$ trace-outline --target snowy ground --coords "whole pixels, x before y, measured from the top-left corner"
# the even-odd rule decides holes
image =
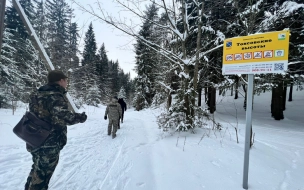
[[[243,177],[244,144],[245,122],[245,112],[242,107],[243,98],[234,101],[232,96],[218,97],[217,111],[215,117],[225,128],[220,132],[210,132],[206,129],[197,129],[195,134],[185,132],[172,134],[161,132],[156,123],[155,116],[159,114],[159,109],[149,109],[139,112],[129,109],[125,113],[125,121],[114,140],[106,134],[107,122],[103,118],[105,107],[101,106],[100,108],[88,107],[84,110],[89,116],[86,123],[68,127],[68,143],[61,153],[59,164],[50,182],[50,190],[171,190],[242,190]],[[276,121],[270,117],[270,93],[255,97],[253,115],[253,131],[255,135],[255,143],[250,152],[249,181],[249,189],[256,190],[304,190],[304,119],[303,115],[304,109],[304,91],[294,91],[294,97],[292,102],[288,102],[284,120]],[[11,110],[0,109],[0,190],[19,190],[23,188],[32,163],[30,154],[26,151],[25,144],[13,134],[12,129],[24,112],[26,108],[19,108],[13,116]],[[239,133],[239,143],[236,142],[235,126]],[[205,134],[210,134],[208,138]]]

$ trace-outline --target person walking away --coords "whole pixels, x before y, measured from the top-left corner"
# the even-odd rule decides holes
[[[112,132],[112,136],[113,140],[116,136],[117,128],[118,128],[119,118],[121,118],[122,114],[122,111],[120,105],[116,96],[114,96],[109,104],[107,105],[104,117],[105,121],[107,119],[107,115],[109,119],[108,128],[108,135],[111,135]]]
[[[121,123],[123,123],[124,113],[125,110],[126,112],[127,106],[125,102],[124,102],[123,98],[120,98],[118,101],[119,105],[120,104],[122,111]]]
[[[35,114],[40,119],[48,123],[52,126],[50,133],[46,140],[38,147],[33,147],[28,144],[26,145],[27,151],[31,152],[33,164],[25,185],[25,190],[47,190],[49,182],[54,172],[59,160],[59,156],[60,152],[67,143],[67,125],[72,125],[85,122],[88,116],[83,112],[82,114],[78,113],[74,113],[68,110],[68,101],[64,95],[66,92],[65,88],[67,87],[67,76],[62,71],[54,70],[49,72],[47,76],[48,82],[47,84],[41,87],[30,95],[29,107],[29,111]],[[31,128],[36,126],[29,125]]]

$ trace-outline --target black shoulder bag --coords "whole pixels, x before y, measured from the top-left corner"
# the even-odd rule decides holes
[[[27,143],[31,146],[35,148],[40,146],[46,140],[50,133],[52,128],[52,125],[40,119],[32,112],[26,112],[26,113],[21,119],[18,123],[13,129],[13,131],[16,135]]]

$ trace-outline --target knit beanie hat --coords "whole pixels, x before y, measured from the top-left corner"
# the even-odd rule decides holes
[[[60,79],[64,79],[68,78],[62,71],[58,70],[53,70],[49,72],[47,77],[48,81],[48,83],[52,83],[62,80]]]

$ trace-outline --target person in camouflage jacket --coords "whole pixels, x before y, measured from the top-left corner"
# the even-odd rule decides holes
[[[71,125],[85,122],[87,118],[86,113],[74,113],[68,110],[68,101],[64,95],[66,92],[65,88],[67,87],[67,78],[62,71],[55,70],[48,72],[48,84],[41,87],[37,91],[32,93],[30,97],[29,110],[35,114],[39,118],[52,125],[51,133],[50,134],[42,145],[38,147],[32,147],[27,143],[27,149],[32,155],[33,164],[25,186],[25,190],[44,190],[48,189],[48,185],[54,171],[58,163],[60,152],[67,143],[67,125]]]
[[[111,135],[111,131],[112,133],[112,138],[114,138],[116,137],[116,133],[119,122],[119,120],[122,116],[122,110],[120,104],[118,103],[118,99],[115,95],[115,97],[113,97],[110,103],[110,104],[107,105],[104,118],[106,120],[108,115],[109,119],[108,130],[108,135]]]

